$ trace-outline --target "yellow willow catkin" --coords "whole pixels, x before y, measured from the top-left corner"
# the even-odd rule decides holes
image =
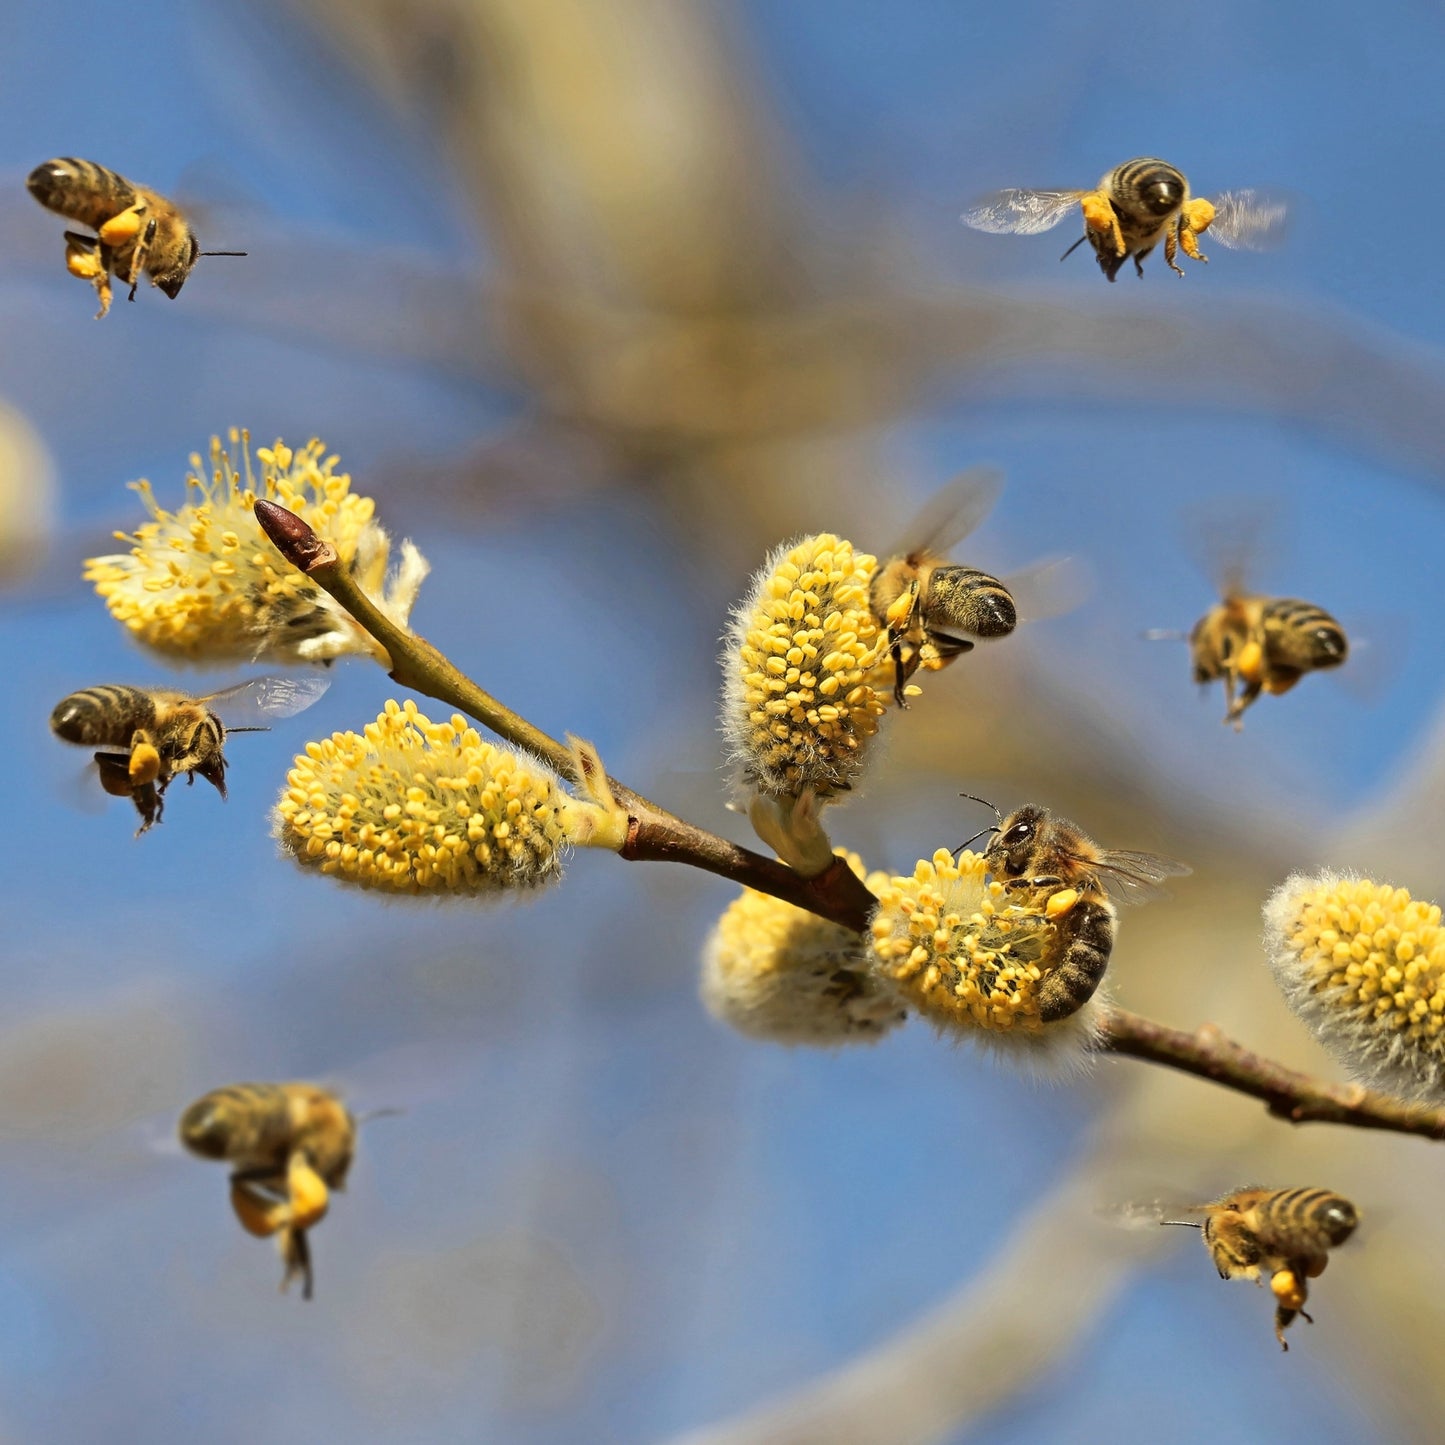
[[[948,850],[939,849],[930,860],[919,861],[912,875],[890,878],[877,892],[879,903],[871,925],[871,940],[878,971],[893,982],[910,1007],[942,1028],[1039,1065],[1047,1071],[1083,1061],[1098,1032],[1104,1004],[1098,994],[1074,1014],[1047,1024],[1040,1015],[1039,983],[1052,965],[1058,929],[1047,916],[1008,903],[1002,885],[987,881],[983,856],[964,850],[956,860]]]
[[[700,994],[713,1015],[745,1035],[784,1043],[822,1045],[875,1040],[905,1020],[906,1011],[893,987],[874,975],[867,940],[853,931],[766,894],[746,888],[726,909],[704,945]],[[866,875],[859,855],[838,851],[870,888],[886,882],[885,873]]]
[[[1412,900],[1407,890],[1325,870],[1314,875],[1294,874],[1271,895],[1264,907],[1266,952],[1275,977],[1289,1005],[1354,1080],[1407,1099],[1439,1102],[1445,1095],[1445,938],[1439,906]]]
[[[861,773],[866,745],[876,732],[886,699],[868,680],[880,660],[882,639],[867,598],[877,559],[856,552],[850,542],[825,532],[776,549],[756,576],[748,596],[735,608],[722,661],[724,673],[722,725],[741,789],[792,798],[810,789],[820,800],[853,786]]]
[[[560,877],[563,850],[570,844],[617,846],[605,827],[605,809],[567,794],[558,777],[537,759],[487,742],[458,714],[447,723],[434,724],[408,699],[403,705],[389,700],[383,713],[360,734],[348,731],[308,745],[305,754],[297,757],[275,809],[275,833],[283,848],[300,864],[350,884],[402,893],[487,895],[535,888]]]
[[[397,569],[389,578],[390,538],[375,520],[373,500],[352,492],[350,475],[336,470],[338,460],[316,439],[295,450],[280,442],[256,450],[261,476],[254,476],[248,433],[231,430],[229,450],[213,437],[208,467],[193,454],[184,504],[173,512],[159,506],[147,481],[132,484],[151,517],[132,533],[115,534],[130,550],[87,560],[84,573],[112,613],[140,643],[168,659],[205,665],[235,662],[323,663],[348,654],[386,656],[377,643],[316,583],[283,558],[257,525],[252,508],[260,496],[293,510],[334,546],[365,592],[397,624],[405,627],[429,565],[409,540],[402,543]]]

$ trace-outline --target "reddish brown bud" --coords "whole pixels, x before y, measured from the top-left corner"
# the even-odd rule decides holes
[[[317,567],[337,562],[337,553],[333,545],[320,537],[308,523],[294,512],[263,498],[258,498],[254,504],[254,514],[262,529],[286,559],[303,572],[310,572]]]

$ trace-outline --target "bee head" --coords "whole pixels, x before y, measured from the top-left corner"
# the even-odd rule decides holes
[[[189,1106],[182,1115],[179,1127],[180,1140],[191,1152],[205,1158],[218,1160],[226,1157],[232,1133],[229,1117],[215,1096],[207,1095]]]
[[[985,858],[987,870],[997,878],[1013,878],[1021,876],[1027,872],[1034,857],[1047,815],[1046,810],[1036,805],[1026,805],[1001,820],[996,836],[986,851]]]
[[[194,233],[189,233],[186,254],[169,271],[151,274],[155,284],[169,299],[175,299],[185,283],[200,253],[198,241]]]
[[[1319,1220],[1332,1245],[1339,1245],[1345,1241],[1358,1225],[1358,1215],[1353,1205],[1347,1200],[1336,1196],[1320,1214]]]

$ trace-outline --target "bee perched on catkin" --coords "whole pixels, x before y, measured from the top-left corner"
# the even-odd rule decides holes
[[[296,513],[333,545],[362,588],[394,623],[405,626],[430,565],[410,541],[402,542],[398,566],[389,577],[390,539],[374,518],[374,502],[351,491],[351,480],[317,439],[295,450],[281,442],[255,451],[260,473],[254,473],[248,433],[231,431],[229,450],[213,437],[208,468],[199,455],[192,455],[184,505],[171,512],[158,504],[147,481],[132,483],[151,517],[134,532],[115,534],[130,550],[87,560],[84,575],[137,642],[170,660],[208,665],[235,662],[317,663],[352,654],[387,659],[383,650],[318,583],[287,561],[259,528],[252,509],[260,496]]]
[[[726,910],[704,945],[700,994],[713,1016],[748,1036],[790,1044],[828,1045],[875,1040],[905,1020],[906,1011],[891,985],[874,975],[867,940],[853,931],[769,895],[745,888]],[[871,890],[887,882],[886,873],[866,874],[859,856],[839,850],[853,871]]]
[[[868,599],[877,560],[836,535],[823,532],[775,549],[754,579],[749,595],[735,608],[723,658],[724,683],[721,725],[735,772],[735,789],[759,832],[790,864],[809,874],[832,862],[832,851],[817,819],[818,807],[855,786],[887,701],[872,679],[882,659],[884,640]]]
[[[1445,1097],[1445,936],[1439,906],[1412,900],[1407,890],[1325,870],[1314,875],[1294,874],[1272,893],[1264,906],[1265,948],[1275,977],[1289,1005],[1354,1080],[1405,1099],[1438,1102]]]
[[[397,893],[491,895],[534,889],[560,877],[564,851],[570,846],[621,847],[628,819],[607,792],[606,776],[588,743],[573,744],[589,761],[578,772],[591,780],[592,798],[573,798],[556,774],[534,757],[483,741],[460,715],[435,725],[408,699],[403,705],[389,700],[382,714],[360,734],[348,731],[311,744],[295,761],[274,812],[276,837],[298,864],[353,885]]]
[[[988,879],[985,856],[964,850],[957,856],[943,848],[918,863],[912,875],[890,878],[875,890],[879,901],[870,929],[876,970],[895,985],[906,1004],[945,1030],[961,1034],[1049,1069],[1082,1061],[1098,1034],[1103,1001],[1097,993],[1062,1019],[1048,1018],[1043,993],[1058,946],[1058,924],[1046,906],[1013,902],[1003,882]]]

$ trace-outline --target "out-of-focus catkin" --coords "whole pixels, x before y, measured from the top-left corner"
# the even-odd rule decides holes
[[[364,591],[393,622],[405,626],[429,566],[410,541],[402,542],[398,566],[389,577],[390,539],[374,518],[374,502],[351,491],[351,480],[317,439],[295,450],[282,443],[255,451],[261,477],[253,475],[248,433],[232,430],[229,450],[212,438],[209,471],[199,455],[192,455],[184,504],[173,512],[159,506],[147,481],[132,483],[151,517],[133,533],[116,533],[129,552],[88,559],[84,572],[115,617],[138,642],[171,660],[206,665],[238,662],[315,663],[355,653],[387,660],[384,651],[317,583],[286,561],[258,527],[252,511],[257,497],[265,497],[296,513],[333,545]]]
[[[703,947],[701,994],[713,1016],[752,1037],[790,1044],[829,1045],[877,1039],[903,1021],[907,1013],[893,987],[873,975],[867,939],[852,931],[764,893],[746,888],[725,911]],[[865,874],[861,858],[841,851],[853,872],[871,888],[886,882],[886,873]]]
[[[1058,928],[1046,914],[1009,904],[1003,885],[987,880],[983,856],[966,850],[957,857],[942,848],[929,860],[919,861],[912,875],[890,878],[877,890],[879,904],[872,921],[871,942],[878,971],[893,982],[911,1008],[940,1027],[1051,1070],[1084,1060],[1097,1034],[1104,1007],[1100,993],[1069,1017],[1046,1023],[1040,1014],[1039,983],[1053,965]]]
[[[1289,1005],[1354,1080],[1406,1099],[1438,1101],[1445,1097],[1445,937],[1439,906],[1412,900],[1407,890],[1333,872],[1291,875],[1268,899],[1264,908],[1266,951],[1275,977]]]
[[[308,745],[305,754],[297,757],[275,809],[275,832],[283,848],[300,864],[356,886],[406,893],[487,895],[536,888],[559,877],[567,845],[620,847],[627,819],[597,803],[572,797],[551,770],[533,757],[484,741],[461,715],[435,725],[408,699],[403,705],[390,700],[382,714],[360,734],[347,731]]]

